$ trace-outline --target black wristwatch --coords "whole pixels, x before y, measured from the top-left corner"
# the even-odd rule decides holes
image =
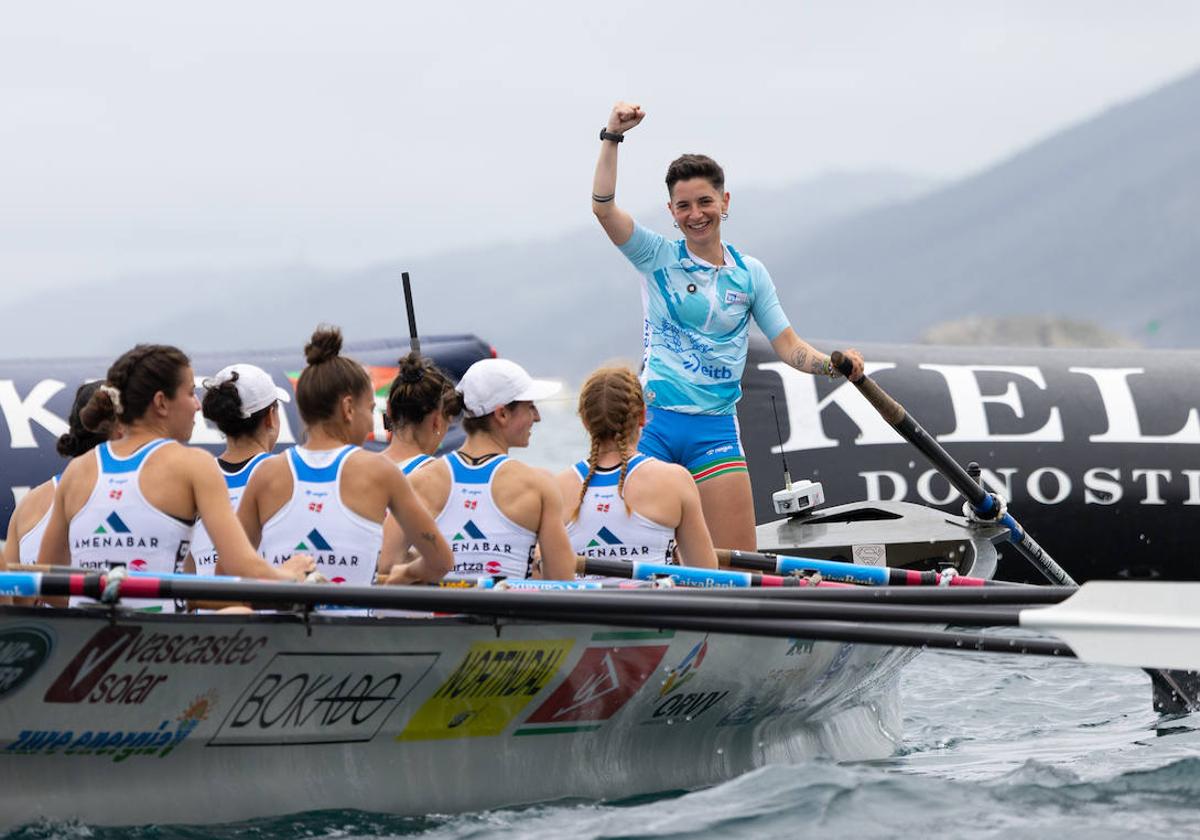
[[[601,128],[599,138],[602,141],[610,140],[619,143],[624,141],[624,134],[610,132],[605,128]]]

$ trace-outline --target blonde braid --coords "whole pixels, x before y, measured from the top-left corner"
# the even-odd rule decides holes
[[[618,496],[622,499],[627,516],[632,516],[632,510],[624,495],[624,484],[628,473],[629,463],[629,459],[626,450],[626,435],[624,429],[617,432],[615,439],[620,453],[621,461],[621,470],[617,487]]]
[[[589,483],[595,473],[601,444],[612,440],[619,448],[621,467],[618,485],[618,493],[625,505],[627,515],[631,515],[632,509],[624,497],[624,485],[629,469],[629,460],[626,450],[630,434],[636,427],[644,405],[641,386],[635,374],[626,367],[606,367],[593,372],[580,390],[579,415],[592,440],[588,477],[584,484],[573,520],[578,516]]]
[[[598,459],[599,442],[593,439],[587,462],[589,466],[589,470],[582,483],[580,494],[569,522],[573,522],[577,520],[580,514],[582,507],[590,482],[594,476]]]

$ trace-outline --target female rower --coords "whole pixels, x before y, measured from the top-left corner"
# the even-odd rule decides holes
[[[277,386],[266,371],[252,364],[234,364],[226,367],[203,382],[202,412],[205,418],[215,423],[226,439],[226,448],[216,459],[223,474],[231,505],[236,510],[246,485],[255,469],[271,454],[280,434],[280,403],[290,403],[290,394]],[[191,570],[200,575],[211,575],[225,572],[203,520],[196,523],[191,544]]]
[[[566,505],[568,532],[574,552],[587,558],[674,563],[673,552],[677,544],[683,564],[711,568],[717,568],[713,545],[702,514],[699,491],[689,472],[680,465],[666,463],[636,451],[646,414],[641,384],[633,371],[625,367],[605,367],[594,372],[583,385],[579,397],[579,415],[592,440],[589,457],[559,474],[557,480]]]
[[[431,463],[453,420],[462,410],[461,400],[451,380],[430,359],[411,353],[399,360],[399,370],[390,387],[386,406],[385,425],[391,432],[391,439],[383,454],[406,475]],[[391,579],[389,575],[395,564],[405,564],[414,558],[408,552],[409,542],[393,518],[388,517],[385,522],[379,572],[389,583],[411,583],[417,580],[409,577],[411,568]]]
[[[439,448],[453,420],[462,410],[462,404],[452,382],[430,359],[411,353],[399,360],[399,370],[389,389],[386,408],[386,426],[391,430],[391,439],[383,454],[397,465],[405,475],[429,463]]]
[[[366,586],[374,583],[382,538],[382,522],[389,511],[414,541],[421,556],[415,563],[415,574],[420,580],[437,581],[453,566],[450,547],[400,471],[386,457],[360,448],[373,429],[374,393],[369,376],[360,364],[340,354],[343,336],[336,327],[318,327],[305,349],[307,364],[296,385],[296,404],[307,429],[306,443],[269,458],[253,473],[237,513],[251,540],[271,563],[280,564],[297,551],[313,551],[319,571],[332,581]]]
[[[108,438],[119,423],[123,433],[120,439],[95,446],[95,454],[73,458],[62,475],[39,555],[39,563],[103,569],[122,564],[134,572],[169,573],[181,571],[196,517],[201,515],[228,571],[239,576],[301,581],[314,565],[308,556],[299,556],[282,568],[274,568],[257,556],[234,515],[220,471],[209,453],[183,444],[190,439],[197,405],[193,373],[188,356],[168,345],[138,345],[118,358],[79,415],[84,428]],[[152,611],[174,610],[171,601],[138,602]]]
[[[55,493],[62,473],[58,473],[28,492],[17,505],[10,519],[3,555],[4,562],[10,566],[36,564],[42,539],[49,521]],[[100,382],[90,382],[79,386],[68,419],[68,430],[57,439],[56,448],[59,455],[69,459],[84,454],[106,439],[104,435],[96,434],[83,427],[80,417],[80,412],[100,386]]]
[[[535,546],[541,548],[542,578],[573,580],[575,561],[562,520],[562,498],[551,477],[543,471],[509,458],[509,449],[527,446],[533,424],[541,420],[533,401],[550,396],[561,387],[556,383],[532,379],[520,366],[506,359],[485,359],[473,363],[457,385],[466,411],[462,426],[468,437],[460,449],[411,474],[413,486],[429,509],[437,512],[437,526],[454,547],[454,573],[473,577],[502,575],[520,580],[534,575]]]
[[[685,466],[697,481],[706,521],[715,545],[752,551],[755,546],[753,498],[735,413],[747,353],[749,322],[753,317],[783,361],[804,373],[837,375],[829,358],[796,335],[780,305],[772,279],[762,263],[721,241],[721,224],[728,216],[730,196],[724,189],[724,172],[710,157],[688,154],[673,161],[667,169],[668,209],[684,238],[672,242],[640,225],[615,203],[618,143],[646,116],[640,106],[618,101],[600,135],[601,149],[593,181],[592,210],[610,239],[643,275],[644,339],[642,382],[650,416],[638,448],[648,455]],[[855,351],[846,352],[854,367],[850,378],[857,380],[863,373],[862,357]]]

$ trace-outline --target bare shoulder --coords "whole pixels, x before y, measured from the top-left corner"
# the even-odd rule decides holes
[[[47,480],[25,494],[15,508],[12,515],[12,521],[16,524],[18,533],[22,535],[35,525],[53,504],[55,491],[55,484],[53,480]]]
[[[359,448],[354,450],[346,457],[345,468],[354,472],[361,473],[374,479],[386,481],[397,475],[401,475],[394,462],[381,453]]]
[[[657,481],[685,487],[694,483],[690,472],[681,465],[650,458],[639,470]]]

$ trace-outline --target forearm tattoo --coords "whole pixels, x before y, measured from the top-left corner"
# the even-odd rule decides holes
[[[421,532],[420,535],[423,539],[430,543],[435,543],[437,538],[437,534],[432,532]]]
[[[792,366],[797,369],[803,371],[808,372],[808,348],[797,348],[793,354],[791,362]]]

